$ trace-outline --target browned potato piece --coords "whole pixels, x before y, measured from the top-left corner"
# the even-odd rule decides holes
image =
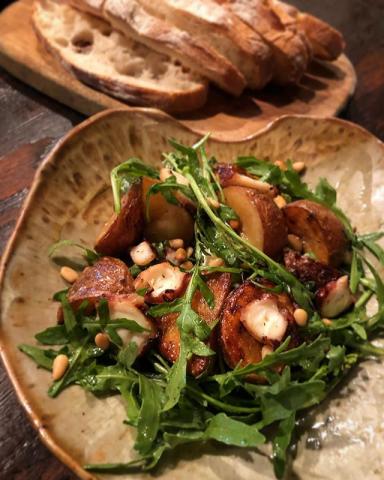
[[[303,240],[303,244],[305,252],[312,252],[320,262],[337,267],[343,260],[348,244],[343,225],[333,212],[324,206],[315,202],[307,200],[299,200],[289,204],[284,208],[284,212],[286,219],[289,232],[299,237]]]
[[[207,282],[208,286],[214,295],[215,303],[214,308],[211,310],[199,291],[195,293],[192,303],[192,308],[210,325],[214,324],[220,315],[222,310],[225,299],[230,291],[231,283],[231,276],[227,273],[220,274],[212,274]],[[175,362],[179,356],[180,346],[180,338],[178,328],[176,323],[178,315],[176,312],[162,317],[160,321],[160,330],[161,332],[159,344],[159,349],[164,358],[171,362]],[[215,361],[215,357],[202,357],[194,355],[189,362],[188,367],[189,373],[196,377],[209,370],[213,365]],[[206,343],[215,351],[217,344],[217,329],[215,327]]]
[[[146,224],[144,234],[146,239],[152,242],[157,242],[176,238],[180,238],[188,243],[192,239],[194,232],[194,221],[190,213],[184,208],[180,206],[171,204],[166,201],[162,194],[158,193],[150,197],[149,216],[149,222]],[[148,190],[156,181],[148,178],[143,178],[143,197],[145,203],[145,197]]]
[[[241,233],[251,243],[271,257],[278,257],[287,242],[287,229],[284,216],[271,197],[257,192],[255,190],[236,186],[231,186],[223,189],[227,205],[231,207],[239,217],[242,226]]]
[[[128,247],[138,242],[142,237],[144,225],[144,205],[142,199],[142,181],[132,185],[128,193],[123,196],[121,200],[121,210],[119,214],[114,213],[109,221],[105,225],[102,231],[96,241],[95,250],[103,255],[116,256],[128,253]]]
[[[100,298],[115,295],[129,294],[134,292],[133,284],[133,280],[129,270],[126,264],[120,260],[109,257],[103,257],[92,266],[85,268],[75,283],[71,287],[68,292],[68,300],[75,309],[85,300],[89,302],[91,307],[94,307],[96,303]]]
[[[247,281],[231,293],[224,305],[220,328],[219,338],[226,363],[230,368],[234,368],[238,365],[244,366],[260,362],[262,358],[262,351],[263,345],[276,346],[289,334],[295,333],[295,321],[293,315],[294,307],[292,302],[286,293],[274,294]],[[271,312],[272,317],[267,318]],[[256,377],[255,380],[261,379]]]

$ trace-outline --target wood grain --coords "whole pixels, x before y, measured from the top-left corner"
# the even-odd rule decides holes
[[[0,167],[2,174],[7,176],[7,182],[2,182],[0,206],[0,253],[12,230],[22,201],[27,192],[33,172],[51,146],[75,124],[81,121],[83,117],[11,77],[0,68]],[[332,24],[343,32],[347,41],[347,54],[355,66],[358,76],[358,86],[355,94],[343,112],[342,117],[360,124],[384,141],[384,37],[383,32],[384,0],[311,0],[290,0],[293,4],[319,16]],[[0,367],[0,480],[74,480],[78,478],[60,464],[41,443],[18,402],[6,374]],[[11,1],[0,2],[0,8]],[[3,194],[4,185],[7,189],[7,195]]]
[[[239,98],[234,98],[212,87],[206,105],[196,112],[176,116],[179,120],[201,134],[211,132],[213,137],[228,141],[238,141],[248,137],[255,131],[265,126],[275,117],[284,114],[309,114],[321,116],[334,116],[344,107],[355,88],[356,79],[353,68],[346,56],[342,55],[335,63],[322,63],[314,62],[298,86],[288,87],[267,86],[262,92],[246,92]],[[18,78],[28,78],[28,83],[53,98],[87,115],[95,113],[106,108],[122,107],[127,105],[81,83],[57,61],[43,49],[36,39],[31,20],[32,0],[18,0],[0,15],[0,64]]]

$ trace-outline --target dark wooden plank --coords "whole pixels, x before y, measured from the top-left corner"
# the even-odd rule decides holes
[[[12,230],[21,204],[27,192],[36,168],[54,143],[75,124],[82,120],[81,116],[39,94],[32,89],[15,80],[0,70],[0,253]],[[291,0],[294,4],[323,18],[342,30],[347,40],[347,53],[357,69],[359,82],[356,94],[341,116],[360,124],[384,140],[384,116],[382,112],[384,101],[384,0]],[[0,368],[0,480],[73,480],[77,478],[53,457],[41,443],[18,402],[4,370]]]

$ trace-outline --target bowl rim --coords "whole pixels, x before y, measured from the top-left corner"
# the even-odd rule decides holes
[[[83,130],[107,117],[117,115],[133,115],[140,114],[160,122],[172,123],[180,129],[198,135],[193,129],[181,123],[161,110],[149,108],[132,107],[134,108],[121,108],[105,110],[90,117],[69,130],[53,147],[43,160],[37,170],[32,181],[30,189],[20,209],[16,224],[8,240],[0,262],[0,294],[2,293],[8,264],[13,254],[18,235],[31,208],[38,188],[44,179],[44,174],[50,165],[54,162],[59,151],[77,138]],[[79,463],[57,443],[53,436],[48,432],[39,416],[30,405],[28,398],[18,380],[16,370],[13,365],[1,334],[2,312],[2,306],[0,302],[0,357],[17,396],[18,401],[26,412],[29,420],[38,434],[41,441],[58,459],[79,476],[82,480],[95,480],[97,477],[83,469]],[[281,124],[292,119],[314,120],[319,122],[330,122],[357,131],[368,140],[376,141],[382,149],[384,154],[384,142],[359,125],[346,120],[334,117],[322,117],[309,115],[287,114],[275,118],[264,127],[256,131],[248,136],[237,141],[225,141],[213,138],[209,141],[219,144],[242,144],[256,139],[271,131]]]

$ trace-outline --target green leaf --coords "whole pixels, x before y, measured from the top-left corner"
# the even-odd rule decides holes
[[[101,327],[104,328],[109,323],[110,319],[109,311],[108,302],[105,298],[101,298],[98,305],[97,312]]]
[[[285,471],[287,459],[287,450],[290,444],[293,432],[295,428],[295,412],[292,412],[288,417],[280,422],[278,428],[277,432],[273,440],[273,455],[272,455],[274,470],[275,474],[278,479],[282,479]]]
[[[332,207],[335,205],[337,197],[336,190],[329,184],[328,180],[324,178],[320,178],[320,180],[316,187],[315,192],[315,194],[324,204],[330,206],[328,207]]]
[[[84,258],[86,259],[87,263],[91,265],[100,259],[100,255],[96,252],[78,243],[71,240],[64,239],[57,242],[52,245],[51,246],[48,251],[48,256],[52,258],[57,251],[65,247],[71,246],[76,247],[83,251],[84,251]]]
[[[346,352],[346,350],[344,346],[338,346],[332,345],[330,349],[327,354],[327,358],[329,361],[328,368],[328,372],[333,373],[336,375],[338,375],[343,364]]]
[[[35,335],[36,340],[45,345],[64,345],[68,343],[69,339],[66,329],[64,325],[57,325],[53,327],[50,327],[39,333]]]
[[[161,389],[154,381],[147,378],[143,375],[140,375],[140,393],[142,400],[141,406],[137,422],[138,426],[138,433],[134,447],[142,456],[149,453],[157,436],[160,424],[160,417],[162,393]]]
[[[24,344],[18,346],[19,350],[27,355],[34,360],[36,364],[40,367],[48,370],[52,370],[53,358],[53,354],[55,357],[57,353],[51,350],[46,350],[36,347]]]
[[[361,325],[357,323],[353,323],[352,326],[352,327],[355,332],[361,339],[366,340],[367,340],[367,333],[364,327]]]
[[[356,293],[361,277],[361,268],[359,268],[359,261],[357,253],[353,249],[352,256],[352,260],[350,273],[349,284],[351,292],[354,294]]]
[[[157,318],[155,317],[160,317],[170,313],[179,312],[181,311],[182,305],[182,301],[181,299],[177,299],[171,302],[167,302],[160,304],[152,306],[148,309],[147,313],[151,316]]]
[[[132,366],[136,359],[138,355],[138,348],[137,344],[133,341],[132,341],[128,343],[128,345],[120,350],[118,356],[118,360],[124,367],[128,369]]]
[[[207,439],[213,439],[225,444],[241,447],[255,447],[265,443],[265,438],[259,431],[256,426],[251,426],[239,421],[230,418],[224,413],[219,413],[210,420],[207,428],[203,436]]]
[[[64,325],[67,333],[69,334],[74,330],[77,325],[76,317],[74,312],[68,300],[67,296],[62,296],[61,301],[63,311],[64,319]]]

